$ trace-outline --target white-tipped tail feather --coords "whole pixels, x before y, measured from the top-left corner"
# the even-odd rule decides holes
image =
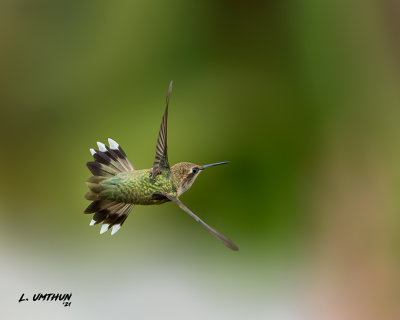
[[[120,228],[122,226],[118,224],[116,226],[115,224],[112,228],[111,235],[115,234]]]
[[[96,221],[92,219],[89,225],[91,226],[95,225]]]
[[[118,150],[119,146],[119,144],[117,142],[110,138],[108,138],[108,141],[111,149],[114,150]]]
[[[91,148],[90,151],[92,156],[97,152],[95,150]]]
[[[101,228],[100,233],[101,234],[105,233],[108,229],[109,228],[109,224],[103,224]]]
[[[104,144],[100,142],[97,142],[97,144],[99,148],[100,151],[103,152],[107,152],[107,150]]]

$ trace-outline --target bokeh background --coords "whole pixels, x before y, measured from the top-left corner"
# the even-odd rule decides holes
[[[128,319],[399,319],[399,278],[400,104],[400,4],[396,0],[282,1],[47,1],[2,1],[0,5],[0,104],[1,112],[0,231],[0,306],[7,319],[109,319],[113,317]],[[83,197],[87,189],[84,181],[91,175],[84,164],[91,159],[89,149],[110,136],[121,144],[136,168],[150,168],[154,158],[155,144],[170,79],[175,81],[169,110],[169,162],[189,161],[201,164],[230,160],[230,165],[213,168],[203,173],[181,200],[199,216],[237,243],[241,251],[232,253],[174,205],[136,206],[117,235],[99,235],[99,226],[89,227],[91,216],[82,214],[88,203]],[[29,297],[38,293],[73,293],[71,308],[63,307],[60,302],[17,302],[22,293]]]

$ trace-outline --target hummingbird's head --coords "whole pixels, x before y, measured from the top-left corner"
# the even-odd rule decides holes
[[[190,188],[200,173],[205,169],[209,167],[229,163],[227,162],[222,162],[205,165],[202,166],[187,162],[182,162],[175,165],[171,168],[171,174],[173,175],[179,186],[177,192],[179,196]]]

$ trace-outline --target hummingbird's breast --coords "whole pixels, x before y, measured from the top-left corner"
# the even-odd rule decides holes
[[[174,179],[171,177],[170,172],[165,172],[156,176],[154,180],[150,178],[151,169],[146,169],[142,170],[136,170],[129,172],[122,172],[112,177],[101,182],[103,190],[100,194],[101,199],[110,200],[120,202],[145,205],[161,204],[170,200],[157,194],[161,192],[176,195],[176,185]]]

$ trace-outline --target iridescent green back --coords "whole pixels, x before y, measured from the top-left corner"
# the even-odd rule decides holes
[[[146,169],[142,170],[136,170],[129,172],[122,172],[101,182],[100,184],[103,188],[99,195],[101,199],[127,203],[146,205],[159,204],[169,201],[165,198],[157,196],[157,192],[164,192],[172,195],[176,194],[177,187],[175,181],[171,175],[171,171],[165,171],[159,174],[153,179],[150,178],[151,169]]]

